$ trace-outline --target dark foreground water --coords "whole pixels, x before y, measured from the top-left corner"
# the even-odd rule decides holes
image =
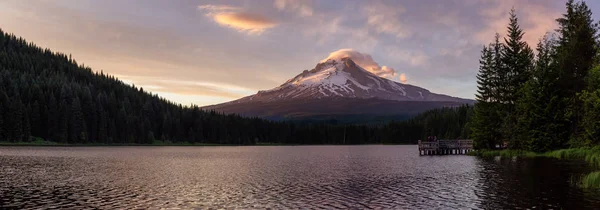
[[[535,159],[483,159],[467,156],[418,156],[417,146],[278,146],[272,147],[260,146],[256,147],[74,147],[70,148],[54,147],[0,147],[0,208],[94,208],[111,209],[134,208],[229,208],[249,209],[264,208],[287,209],[325,208],[434,209],[480,208],[487,209],[529,208],[546,209],[600,209],[600,194],[596,191],[585,191],[577,187],[577,180],[590,170],[583,162],[569,162],[543,158]]]

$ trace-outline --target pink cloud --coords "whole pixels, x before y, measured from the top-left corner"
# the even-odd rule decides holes
[[[207,11],[206,16],[211,18],[217,23],[222,26],[226,26],[251,35],[260,35],[266,30],[277,26],[277,21],[268,18],[264,16],[259,14],[249,13],[244,11],[240,8],[226,5],[203,5],[198,7],[198,9]]]
[[[390,67],[386,66],[381,66],[376,62],[374,60],[369,54],[359,52],[352,49],[340,49],[340,50],[330,53],[329,56],[321,61],[322,62],[326,61],[330,59],[339,59],[347,57],[351,59],[357,64],[366,70],[378,76],[387,78],[394,79],[398,74],[396,70]]]

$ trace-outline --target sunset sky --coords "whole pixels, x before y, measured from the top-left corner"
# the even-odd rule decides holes
[[[155,0],[2,0],[0,4],[0,29],[15,34],[44,47],[71,54],[78,62],[113,75],[171,100],[185,104],[193,103],[201,106],[224,102],[276,87],[306,69],[312,69],[319,62],[340,49],[363,55],[370,55],[385,77],[426,88],[433,92],[474,99],[479,55],[482,46],[490,42],[496,32],[504,34],[510,8],[515,8],[525,31],[525,38],[532,47],[546,33],[556,28],[555,20],[564,10],[564,0],[474,0],[362,1],[340,0],[336,1],[252,0],[231,1]],[[600,1],[587,1],[593,11],[600,15]]]

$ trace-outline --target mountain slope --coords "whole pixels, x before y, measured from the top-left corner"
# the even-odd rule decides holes
[[[346,58],[326,60],[318,64],[311,70],[306,70],[279,86],[270,90],[260,91],[256,94],[226,103],[209,106],[202,108],[215,110],[227,113],[235,113],[247,116],[256,116],[270,118],[294,118],[326,115],[337,116],[361,114],[370,115],[403,115],[412,116],[429,109],[458,106],[464,104],[473,104],[473,100],[464,99],[433,93],[425,89],[416,86],[398,83],[375,75],[359,66],[350,58]]]

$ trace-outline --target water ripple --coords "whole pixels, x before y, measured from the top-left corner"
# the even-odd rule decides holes
[[[66,148],[0,147],[0,208],[37,209],[67,208],[88,209],[176,208],[183,209],[261,209],[265,208],[278,209],[504,209],[508,208],[577,209],[600,207],[600,193],[593,191],[584,191],[576,187],[570,180],[589,171],[585,164],[577,162],[561,162],[546,159],[520,160],[481,159],[465,156],[419,157],[414,146],[304,146],[300,147],[116,147]]]

